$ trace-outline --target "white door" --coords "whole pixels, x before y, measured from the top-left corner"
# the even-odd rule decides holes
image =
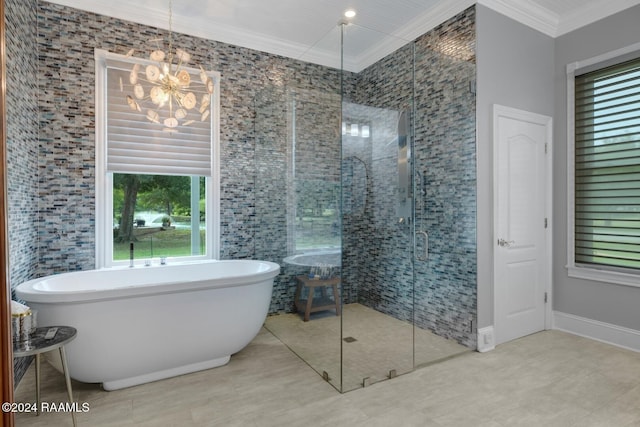
[[[550,231],[551,179],[551,118],[496,105],[494,111],[494,261],[495,340],[497,344],[543,330],[549,326],[550,306],[551,235]]]

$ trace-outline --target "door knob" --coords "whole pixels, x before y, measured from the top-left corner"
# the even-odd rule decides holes
[[[507,241],[504,239],[500,238],[499,240],[498,238],[498,245],[502,247],[509,247],[516,242],[512,240],[511,241]]]

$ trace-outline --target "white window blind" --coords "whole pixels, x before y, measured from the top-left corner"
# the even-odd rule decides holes
[[[575,77],[575,263],[603,268],[640,270],[640,59],[635,59]]]
[[[212,177],[212,121],[213,111],[205,121],[198,120],[187,126],[179,126],[176,131],[171,132],[165,131],[162,125],[149,121],[146,117],[147,112],[143,107],[141,112],[131,109],[127,102],[127,95],[132,95],[128,78],[134,64],[123,60],[108,59],[106,63],[107,69],[107,105],[106,136],[107,172],[204,176]],[[204,90],[199,92],[191,88],[198,99],[209,94]],[[194,75],[193,79],[199,79],[199,71],[187,70]],[[217,107],[212,101],[211,108]]]

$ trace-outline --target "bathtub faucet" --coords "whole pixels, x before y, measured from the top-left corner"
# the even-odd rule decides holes
[[[129,267],[132,268],[134,267],[134,243],[132,242],[130,242],[130,263]]]

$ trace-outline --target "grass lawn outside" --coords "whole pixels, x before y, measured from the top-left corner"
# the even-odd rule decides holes
[[[156,257],[168,257],[191,256],[191,229],[166,229],[139,238],[134,243],[134,255],[136,259],[150,259]],[[113,260],[129,260],[129,242],[123,243],[114,243],[113,254]],[[205,255],[205,230],[200,230],[200,255]]]

